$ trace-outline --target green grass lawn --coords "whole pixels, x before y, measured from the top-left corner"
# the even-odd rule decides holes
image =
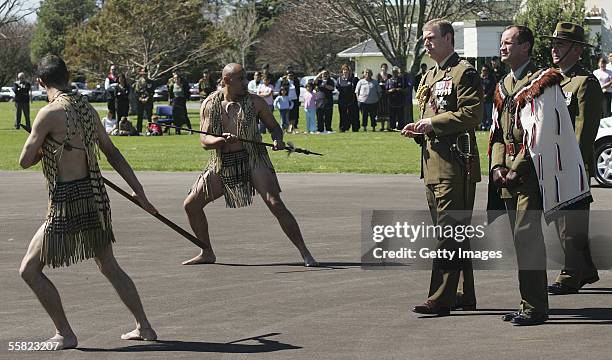
[[[399,174],[420,172],[420,149],[414,141],[401,137],[397,132],[349,132],[329,134],[287,134],[284,141],[291,141],[296,146],[324,154],[323,157],[310,155],[294,154],[290,157],[286,157],[286,152],[269,152],[277,172],[361,173]],[[202,169],[208,157],[208,153],[199,146],[199,136],[183,134],[179,136],[142,137],[112,137],[114,142],[135,170],[176,171],[198,171]],[[14,103],[0,103],[0,154],[0,170],[15,170],[20,169],[18,162],[20,152],[27,135],[25,130],[14,130]],[[478,131],[477,135],[481,158],[481,169],[485,174],[487,164],[486,155],[488,133]],[[199,120],[197,110],[189,110],[189,116],[194,128],[198,128]],[[31,109],[32,119],[45,102],[34,102]],[[339,116],[335,107],[332,128],[337,131]],[[110,167],[102,155],[101,167],[107,171]],[[300,128],[304,129],[306,116],[302,113],[300,117]],[[95,103],[96,108],[105,109],[105,103]],[[271,141],[269,135],[264,135],[264,141]],[[98,110],[101,115],[105,114],[105,110]]]

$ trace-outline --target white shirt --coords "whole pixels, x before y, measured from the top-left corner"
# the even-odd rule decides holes
[[[105,129],[108,135],[117,125],[117,120],[111,118],[110,120],[108,117],[104,117],[106,118],[103,118],[103,122]]]
[[[606,69],[606,70],[597,69],[593,71],[593,75],[598,79],[601,86],[602,86],[609,82],[612,78],[612,70],[610,70]],[[611,93],[612,93],[612,86],[611,86],[606,89],[606,92]]]

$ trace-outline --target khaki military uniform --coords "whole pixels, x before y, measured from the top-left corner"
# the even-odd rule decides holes
[[[563,74],[561,85],[576,134],[576,138],[580,148],[586,170],[590,177],[596,171],[594,157],[594,144],[598,129],[601,116],[598,106],[601,102],[602,94],[598,80],[581,65],[577,63]],[[555,222],[565,254],[565,267],[555,281],[574,289],[578,289],[586,282],[590,282],[598,277],[596,269],[591,257],[588,238],[589,228],[589,204],[585,204],[583,209],[569,211]]]
[[[541,218],[543,206],[537,176],[530,156],[522,149],[523,129],[516,126],[511,110],[505,107],[498,113],[498,121],[500,126],[496,128],[492,138],[491,151],[491,170],[499,166],[506,167],[515,171],[520,175],[524,183],[511,189],[503,188],[501,194],[508,212],[511,225],[519,270],[519,286],[522,299],[519,310],[529,313],[547,314],[549,308],[548,303],[545,249],[541,223]],[[510,100],[541,73],[533,63],[529,62],[523,70],[519,70],[517,74],[507,74],[503,80],[503,86],[507,92],[506,99]]]
[[[466,61],[462,61],[454,52],[443,64],[428,71],[422,78],[419,91],[422,108],[422,118],[431,118],[433,130],[422,139],[422,174],[426,187],[426,195],[433,221],[440,226],[470,223],[473,207],[476,182],[481,181],[477,147],[474,132],[481,122],[483,114],[482,102],[483,96],[479,73]],[[457,294],[463,293],[463,304],[476,304],[471,260],[463,259],[445,262],[437,259],[433,263],[429,294],[429,300],[435,300],[440,306],[455,305]],[[465,133],[470,134],[472,155],[470,162],[466,162],[456,150],[457,138],[466,139]],[[453,239],[439,239],[438,249],[456,250],[460,245],[462,249],[469,249],[469,239],[460,244]],[[470,177],[466,177],[468,166]],[[447,212],[465,210],[460,214],[456,212]],[[459,280],[463,276],[463,283]]]

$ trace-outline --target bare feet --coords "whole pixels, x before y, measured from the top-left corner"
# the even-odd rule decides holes
[[[136,329],[128,333],[124,334],[121,335],[121,339],[126,340],[131,340],[150,341],[154,341],[157,339],[157,335],[153,329],[151,328],[139,328],[141,329]]]
[[[189,260],[182,262],[183,265],[207,264],[212,264],[216,262],[216,257],[212,250],[210,252],[206,252],[206,254],[203,250],[199,255]]]
[[[53,350],[57,350],[72,349],[77,347],[78,343],[76,336],[72,334],[64,336],[57,333],[56,335],[46,341],[50,347],[47,347]]]

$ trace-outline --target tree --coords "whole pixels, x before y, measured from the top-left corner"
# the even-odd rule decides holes
[[[584,26],[586,13],[584,0],[527,0],[526,5],[521,13],[519,13],[516,20],[517,24],[524,25],[542,35],[550,35],[554,32],[556,25],[559,21],[569,21]],[[541,36],[535,36],[535,38],[532,57],[537,64],[548,67],[552,66],[551,49],[550,40]],[[585,60],[590,61],[590,49],[585,49],[586,56]]]
[[[4,28],[12,24],[19,23],[27,16],[35,11],[31,8],[26,6],[22,0],[0,0],[0,39],[8,40],[9,36],[5,32]]]
[[[231,42],[231,46],[226,47],[222,53],[221,58],[222,62],[226,63],[231,62],[237,62],[246,66],[246,58],[252,48],[258,41],[256,38],[259,32],[260,28],[257,17],[257,12],[254,4],[248,4],[243,6],[236,8],[233,13],[225,18],[221,23],[222,28]]]
[[[314,73],[319,67],[338,68],[341,63],[346,62],[346,59],[337,58],[336,54],[359,40],[357,33],[344,34],[330,33],[319,33],[309,34],[302,32],[295,32],[292,17],[288,14],[282,14],[262,36],[261,40],[256,46],[257,59],[258,63],[267,63],[271,65],[271,72],[277,72],[284,71],[288,68],[307,73]]]
[[[33,30],[32,26],[18,22],[13,22],[3,27],[3,33],[8,39],[0,38],[0,65],[0,85],[8,84],[15,79],[17,73],[22,72],[31,76],[34,72],[34,67],[30,61],[30,57],[28,44],[32,36]]]
[[[295,24],[295,31],[311,34],[331,33],[342,34],[357,32],[373,40],[385,58],[394,65],[406,70],[408,66],[413,73],[418,72],[420,61],[424,53],[421,36],[423,25],[428,21],[435,18],[447,19],[451,21],[464,18],[469,15],[473,16],[479,12],[485,12],[493,19],[513,4],[518,4],[519,0],[505,1],[500,11],[500,2],[483,0],[345,0],[341,1],[331,0],[289,0],[293,7],[294,19],[300,19]],[[412,65],[407,63],[409,54],[414,54]]]
[[[59,55],[64,51],[67,30],[82,23],[96,13],[97,8],[94,0],[44,0],[41,5],[37,13],[37,20],[36,29],[30,46],[32,62],[36,62],[42,57],[48,53]]]
[[[101,78],[111,63],[118,64],[128,72],[135,73],[138,68],[147,67],[150,78],[157,79],[168,74],[175,69],[185,68],[199,61],[205,61],[221,48],[225,43],[224,35],[209,21],[205,20],[201,11],[201,1],[197,0],[174,1],[152,0],[137,2],[129,0],[107,0],[100,12],[86,23],[72,29],[69,34],[65,54],[69,65],[87,73],[89,78]]]

